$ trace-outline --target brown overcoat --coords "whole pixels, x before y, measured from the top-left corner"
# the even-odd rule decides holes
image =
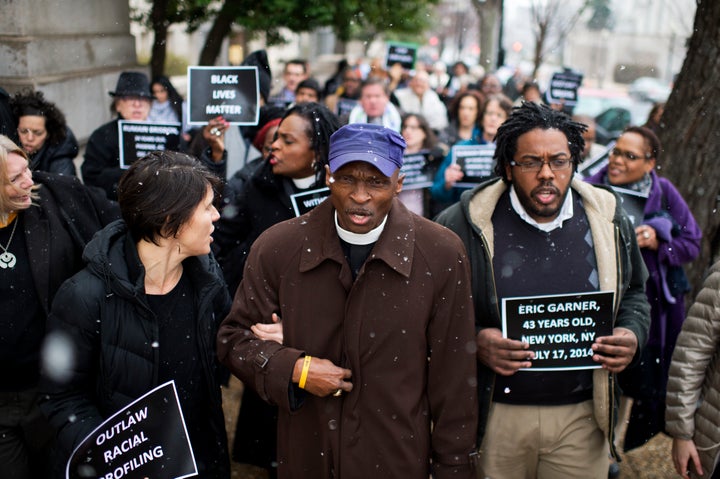
[[[328,200],[306,215],[271,227],[255,243],[247,260],[243,283],[238,289],[231,312],[220,327],[217,351],[222,362],[264,399],[279,406],[278,443],[279,478],[394,478],[427,479],[432,469],[436,478],[473,478],[477,414],[475,335],[468,262],[460,239],[449,230],[411,213],[395,199],[383,231],[354,283],[337,235],[332,204]],[[297,388],[291,378],[296,360],[305,354],[326,359],[352,371],[353,391],[340,397],[317,397]],[[284,344],[259,340],[249,331],[252,324],[269,321],[273,312],[282,318]]]

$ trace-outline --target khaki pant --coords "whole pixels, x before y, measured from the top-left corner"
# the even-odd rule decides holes
[[[479,453],[478,479],[567,479],[590,478],[603,479],[607,478],[609,463],[609,447],[593,416],[592,400],[576,404],[557,406],[535,406],[492,403],[486,430]]]

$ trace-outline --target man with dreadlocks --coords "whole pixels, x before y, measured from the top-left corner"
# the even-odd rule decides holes
[[[617,197],[607,189],[587,185],[574,175],[583,152],[583,125],[573,121],[563,113],[532,103],[523,103],[497,131],[495,156],[497,177],[463,194],[460,202],[441,213],[437,221],[456,232],[464,242],[472,266],[478,353],[479,429],[479,477],[500,478],[605,478],[608,472],[617,398],[615,376],[637,358],[646,338],[649,325],[649,307],[643,290],[647,275],[632,226]],[[558,367],[551,371],[537,364],[551,348],[538,331],[516,338],[506,332],[519,324],[524,328],[547,326],[546,320],[523,324],[520,314],[508,314],[508,300],[534,298],[537,305],[551,297],[570,296],[613,291],[607,307],[608,334],[595,338],[582,353],[589,358],[582,368]],[[571,338],[571,331],[560,315],[545,314],[544,318],[561,318],[554,323],[556,337]]]

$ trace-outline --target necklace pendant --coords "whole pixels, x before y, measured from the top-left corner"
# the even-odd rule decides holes
[[[8,269],[8,268],[12,269],[16,263],[16,259],[15,255],[9,252],[5,251],[4,253],[0,254],[0,268],[4,269]]]

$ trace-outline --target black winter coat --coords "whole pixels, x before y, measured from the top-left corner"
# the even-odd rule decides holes
[[[74,161],[78,154],[78,143],[72,131],[66,127],[66,135],[63,141],[56,145],[52,145],[46,142],[41,149],[31,156],[30,161],[30,168],[35,171],[39,170],[54,173],[70,176],[77,176]]]
[[[271,165],[266,160],[260,167],[254,170],[251,177],[246,180],[238,175],[231,180],[232,197],[224,208],[213,235],[214,239],[213,249],[221,266],[231,294],[234,294],[241,280],[244,266],[250,248],[256,239],[268,228],[278,223],[295,217],[290,195],[300,192],[289,178],[273,174]],[[315,189],[325,187],[324,172],[310,189]]]
[[[155,316],[148,305],[144,290],[144,268],[136,279],[130,277],[128,261],[139,261],[135,245],[127,231],[125,223],[121,220],[108,225],[89,243],[82,256],[88,266],[66,282],[57,293],[48,322],[48,331],[64,333],[71,340],[76,354],[71,377],[63,384],[54,383],[48,378],[43,385],[49,397],[41,405],[42,410],[56,428],[62,453],[66,456],[106,418],[159,384],[159,327]],[[193,442],[206,441],[217,445],[215,458],[195,458],[213,467],[209,477],[229,478],[229,466],[226,435],[221,400],[219,365],[216,358],[215,341],[218,326],[229,310],[230,300],[218,266],[211,255],[187,258],[182,265],[189,276],[195,293],[197,338],[205,383],[212,406],[209,410],[196,411],[195,415],[212,425],[214,437],[192,438]]]

